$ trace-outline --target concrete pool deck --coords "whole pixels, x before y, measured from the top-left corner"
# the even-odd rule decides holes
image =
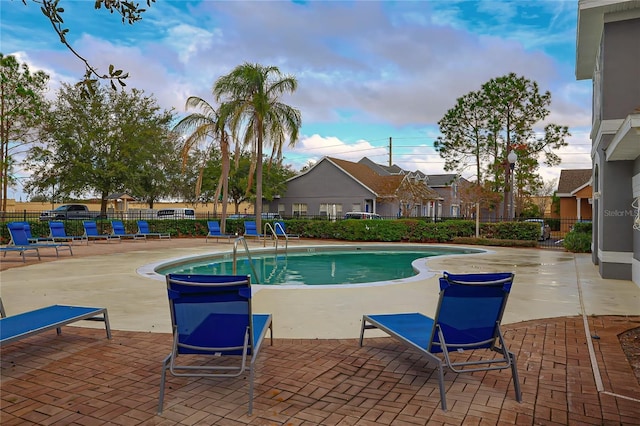
[[[169,241],[75,244],[73,257],[64,254],[57,259],[49,253],[40,261],[29,257],[24,265],[12,252],[0,263],[0,296],[9,315],[56,303],[108,307],[114,338],[108,341],[100,324],[66,327],[59,337],[53,331],[1,346],[0,421],[5,425],[49,425],[53,424],[184,425],[374,425],[489,424],[548,425],[585,424],[636,424],[640,414],[640,384],[622,350],[617,335],[640,325],[640,288],[630,281],[602,280],[587,254],[575,255],[554,250],[489,248],[488,254],[429,259],[427,266],[437,273],[434,277],[419,281],[373,287],[328,289],[259,289],[254,297],[254,311],[273,312],[275,344],[264,348],[258,362],[253,417],[246,416],[247,384],[244,378],[219,380],[209,379],[168,378],[164,414],[156,415],[161,361],[170,350],[169,317],[164,282],[140,276],[136,270],[142,265],[179,257],[231,250],[231,243],[206,243],[202,240],[173,239]],[[432,368],[419,355],[388,337],[369,337],[361,348],[356,341],[362,313],[416,310],[432,315],[437,295],[437,277],[443,269],[454,273],[512,271],[517,275],[504,318],[505,339],[517,357],[524,402],[516,403],[508,371],[457,374],[447,371],[445,375],[449,412],[439,409],[438,384]],[[337,243],[304,240],[290,242],[294,246]]]
[[[480,272],[515,272],[515,279],[503,322],[512,323],[536,319],[578,315],[583,312],[587,315],[640,315],[640,288],[630,281],[601,279],[588,254],[574,254],[556,250],[497,248],[487,248],[488,253],[429,258],[423,266],[435,272],[430,278],[381,286],[364,285],[326,288],[318,286],[291,289],[284,286],[255,286],[254,311],[273,313],[274,331],[279,338],[353,338],[358,336],[362,314],[391,312],[422,312],[431,316],[436,308],[439,276],[443,270],[453,273]],[[165,281],[151,279],[138,272],[141,266],[177,258],[231,251],[234,246],[226,242],[205,244],[204,239],[174,239],[170,240],[130,241],[74,245],[74,257],[63,254],[57,259],[49,254],[42,263],[31,257],[23,266],[16,253],[2,259],[1,294],[5,307],[9,313],[21,312],[52,304],[70,304],[107,307],[113,329],[133,331],[171,332]],[[291,240],[291,247],[345,244],[338,242],[308,240]],[[256,241],[248,241],[251,250],[262,248],[263,244]],[[380,244],[360,244],[374,247]]]

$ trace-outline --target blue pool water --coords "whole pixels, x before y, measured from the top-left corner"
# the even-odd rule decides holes
[[[417,259],[441,255],[476,253],[480,250],[438,247],[418,250],[361,249],[320,251],[321,249],[283,254],[252,254],[251,258],[258,277],[255,277],[247,257],[238,257],[236,275],[250,275],[253,283],[272,285],[324,285],[364,283],[395,280],[417,275],[410,263]],[[167,267],[162,266],[155,271],[161,274],[175,273],[229,275],[233,273],[233,262],[228,253],[225,257],[196,259],[173,266]]]

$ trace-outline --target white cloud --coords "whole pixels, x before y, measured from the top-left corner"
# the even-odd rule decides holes
[[[575,2],[474,2],[462,1],[432,2],[183,2],[167,1],[154,4],[137,24],[124,27],[118,22],[101,25],[114,17],[87,11],[80,2],[71,2],[67,21],[72,28],[74,48],[105,73],[110,63],[130,73],[127,86],[140,88],[155,96],[162,107],[182,113],[187,96],[197,95],[213,102],[211,88],[216,79],[244,61],[272,65],[298,77],[299,89],[285,101],[302,111],[304,128],[313,128],[312,135],[303,138],[285,154],[300,166],[329,154],[355,162],[364,156],[385,164],[388,150],[376,146],[370,141],[412,129],[429,141],[437,137],[437,121],[464,95],[490,79],[513,72],[538,82],[542,90],[552,90],[551,113],[546,121],[571,126],[573,144],[589,143],[582,131],[591,125],[591,83],[575,81],[571,52],[575,47]],[[10,40],[27,63],[52,75],[52,89],[61,81],[76,82],[83,74],[83,64],[57,43],[43,43],[41,30],[30,41],[20,25],[3,25],[3,42]],[[442,165],[423,145],[394,153],[394,162],[409,170],[442,173]],[[32,23],[40,29],[46,22],[40,17]],[[21,15],[12,14],[8,22],[17,21]],[[377,130],[392,132],[375,136]],[[344,141],[362,139],[352,144]],[[46,50],[54,44],[57,50]]]
[[[165,41],[168,46],[172,46],[177,53],[180,60],[183,64],[188,64],[190,59],[198,53],[211,47],[214,43],[214,39],[222,37],[219,30],[211,32],[189,25],[181,24],[171,28],[168,32],[168,36]]]

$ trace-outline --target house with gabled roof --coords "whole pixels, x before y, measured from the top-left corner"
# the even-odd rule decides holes
[[[592,186],[592,169],[566,169],[561,171],[555,196],[559,198],[560,206],[560,218],[565,219],[574,219],[577,221],[592,220],[592,214],[593,193]],[[562,221],[562,227],[561,231],[568,232],[572,224],[571,221]]]
[[[277,211],[283,217],[325,216],[332,219],[343,217],[348,211],[359,211],[376,213],[384,217],[413,216],[434,216],[435,211],[431,209],[439,199],[439,195],[427,186],[424,181],[412,175],[402,174],[380,174],[366,164],[352,162],[331,157],[324,157],[316,164],[304,172],[289,179],[286,183],[286,192],[271,202],[268,211]]]
[[[371,168],[379,174],[384,175],[384,174],[393,175],[402,174],[411,176],[423,180],[428,187],[437,192],[441,199],[433,203],[432,207],[436,217],[472,217],[475,213],[475,204],[464,201],[460,188],[471,183],[458,174],[436,174],[428,175],[418,170],[412,172],[404,170],[395,164],[388,166],[376,163],[365,157],[359,161],[359,164],[364,164]]]
[[[443,200],[441,204],[442,211],[439,216],[450,217],[457,217],[464,216],[469,217],[474,214],[475,204],[473,203],[465,202],[461,194],[461,186],[470,184],[470,182],[458,174],[429,174],[427,182],[428,186],[438,193]]]

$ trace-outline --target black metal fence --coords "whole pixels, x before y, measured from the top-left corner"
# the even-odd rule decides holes
[[[563,249],[562,243],[566,235],[572,228],[575,223],[585,221],[575,218],[526,218],[521,221],[528,220],[541,221],[541,233],[538,247]],[[146,220],[176,220],[180,219],[221,220],[221,214],[209,212],[196,214],[187,218],[178,216],[167,216],[159,218],[156,211],[130,211],[128,212],[109,212],[104,216],[100,217],[107,227],[109,220],[123,220],[127,221]],[[24,210],[19,212],[0,212],[0,222],[4,223],[16,221],[35,222],[41,222],[41,228],[48,228],[47,220],[65,220],[61,218],[41,219],[39,211],[28,211]],[[81,235],[83,231],[82,220],[95,219],[95,215],[91,217],[79,217],[67,221],[68,232],[72,235]],[[308,216],[285,217],[272,213],[264,213],[262,219],[282,219],[331,220],[326,216]],[[462,219],[473,220],[473,218],[447,217],[414,217],[401,219],[423,220],[431,222],[437,222]],[[248,215],[239,215],[231,213],[227,215],[229,220],[253,220],[256,216]],[[481,223],[496,222],[503,222],[503,219],[488,219],[483,218]],[[382,217],[386,220],[399,219],[396,217]],[[4,235],[6,229],[1,229],[0,234]],[[344,220],[342,218],[332,220]]]

